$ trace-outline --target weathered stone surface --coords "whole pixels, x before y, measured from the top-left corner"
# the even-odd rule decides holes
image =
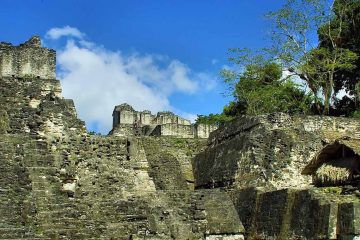
[[[171,112],[159,112],[155,115],[152,115],[150,111],[146,110],[141,112],[135,111],[132,106],[126,103],[114,107],[113,115],[113,128],[108,135],[125,136],[173,136],[181,138],[207,138],[211,132],[215,130],[218,126],[205,124],[191,124],[191,122],[178,116]]]
[[[247,188],[249,189],[235,190],[229,193],[234,202],[241,220],[244,224],[245,230],[245,236],[250,239],[337,239],[342,236],[356,236],[357,234],[352,230],[358,220],[358,215],[354,214],[354,208],[352,204],[358,200],[353,196],[340,195],[339,189],[300,189],[287,189],[271,191],[266,191],[254,188]]]
[[[205,147],[206,140],[202,139],[182,139],[171,137],[163,137],[159,138],[149,137],[142,138],[142,140],[148,162],[150,167],[149,170],[149,174],[153,179],[157,189],[168,190],[173,188],[178,189],[194,189],[194,177],[191,163],[191,159]]]
[[[55,79],[56,77],[55,73],[56,55],[55,51],[50,49],[42,48],[41,46],[41,42],[39,37],[34,37],[19,46],[13,46],[10,44],[0,43],[0,77],[9,77],[14,76],[19,77],[23,77],[27,78],[32,77],[46,79]]]
[[[2,110],[0,110],[0,134],[2,134],[7,133],[7,132],[9,129],[9,121],[8,116],[6,111]]]
[[[340,232],[344,235],[350,235],[355,236],[360,235],[360,203],[358,202],[351,202],[349,203],[343,203],[339,205],[339,210],[338,208],[339,214],[338,224],[339,232]]]
[[[163,239],[205,239],[215,234],[223,239],[238,239],[243,233],[243,228],[232,202],[224,192],[202,190],[193,192],[193,176],[190,159],[204,147],[205,141],[200,139],[159,138],[155,139],[130,137],[100,136],[92,136],[87,133],[83,122],[77,118],[73,102],[62,97],[59,80],[45,78],[47,69],[52,69],[52,63],[43,63],[48,65],[41,72],[38,65],[34,66],[22,77],[23,72],[17,72],[12,68],[4,68],[8,74],[0,75],[0,212],[0,239]],[[47,59],[47,50],[40,47],[39,38],[34,38],[17,48],[3,42],[0,49],[15,48],[17,59],[32,57]],[[1,62],[6,60],[9,53],[0,51]],[[29,50],[33,51],[30,55],[26,55]]]
[[[194,159],[193,165],[196,182],[195,184],[197,188],[220,187],[238,188],[263,186],[275,189],[290,187],[305,187],[312,184],[311,171],[309,176],[303,174],[304,169],[309,165],[320,166],[310,162],[329,144],[335,139],[328,140],[328,136],[333,136],[332,132],[336,132],[339,138],[346,136],[355,139],[360,132],[360,121],[343,118],[290,116],[285,114],[273,114],[264,116],[250,117],[240,117],[211,133],[208,142],[208,148]]]
[[[216,240],[268,239],[358,239],[360,234],[359,215],[359,177],[357,163],[360,156],[360,122],[343,118],[315,117],[291,117],[285,114],[276,114],[254,117],[242,117],[222,127],[211,134],[209,140],[191,138],[136,136],[131,125],[127,136],[92,136],[87,133],[83,122],[77,118],[73,101],[62,98],[59,80],[43,77],[52,66],[51,62],[41,70],[37,65],[30,65],[30,74],[23,75],[14,68],[4,68],[15,74],[0,75],[0,239],[157,239],[201,239]],[[343,186],[314,188],[311,175],[328,177],[328,171],[317,172],[330,165],[334,167],[345,166],[349,173]],[[49,57],[36,36],[18,48],[5,43],[0,44],[0,62],[4,60],[2,50],[8,48],[18,50],[16,59],[27,58],[27,48],[40,56],[34,62]],[[165,118],[158,118],[163,127],[170,126],[170,132],[176,132]],[[199,129],[196,134],[206,136],[211,128]],[[124,105],[117,110],[133,112],[132,106]],[[141,117],[146,123],[149,112],[142,112]],[[156,131],[150,127],[146,131]],[[331,182],[339,185],[339,180]],[[159,113],[164,117],[167,113]]]

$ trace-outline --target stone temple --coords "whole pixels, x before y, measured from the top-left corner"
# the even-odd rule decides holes
[[[77,116],[73,101],[62,97],[60,83],[55,77],[55,52],[41,47],[40,39],[36,37],[17,47],[7,43],[0,43],[0,239],[53,240],[172,240],[306,240],[330,239],[349,240],[360,239],[360,123],[359,119],[316,116],[291,116],[282,112],[258,116],[241,116],[221,126],[213,131],[207,129],[203,136],[188,121],[169,113],[159,113],[153,116],[149,111],[139,112],[125,104],[115,107],[113,118],[114,128],[109,136],[90,135],[87,131],[84,123]]]
[[[0,77],[9,77],[13,76],[22,77],[33,77],[45,79],[55,79],[56,58],[56,54],[54,50],[43,48],[41,46],[41,42],[39,37],[35,36],[19,46],[13,46],[9,43],[1,42],[0,45]]]
[[[132,135],[139,136],[174,136],[184,138],[208,138],[209,134],[217,128],[217,125],[201,124],[191,124],[190,121],[180,117],[171,112],[159,112],[155,115],[152,115],[150,111],[146,110],[141,112],[136,111],[128,104],[124,103],[115,107],[113,113],[113,130],[108,134],[118,136],[128,136]]]

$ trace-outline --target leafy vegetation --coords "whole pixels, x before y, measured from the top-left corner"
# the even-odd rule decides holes
[[[340,115],[359,117],[359,109],[360,86],[359,82],[360,76],[360,0],[335,0],[332,4],[327,0],[288,0],[281,9],[266,15],[272,20],[273,26],[270,36],[272,45],[257,52],[246,49],[230,49],[232,55],[229,59],[233,67],[222,71],[223,81],[229,85],[229,92],[235,99],[224,108],[222,114],[212,114],[208,116],[199,116],[198,121],[209,123],[221,123],[241,114],[253,115],[276,112],[311,114]],[[349,94],[339,98],[338,94],[342,91]]]
[[[332,46],[335,45],[347,50],[351,51],[359,56],[360,56],[360,0],[335,0],[333,6],[333,10],[335,17],[325,26],[333,35],[337,30],[338,34],[335,39],[330,38],[325,34],[319,34],[320,46],[324,48],[328,48],[332,49]],[[345,96],[337,105],[338,112],[343,115],[350,116],[358,116],[359,108],[359,104],[360,88],[359,84],[360,76],[360,58],[357,58],[352,69],[338,69],[334,76],[334,92],[337,93],[342,90],[347,92],[351,97]],[[342,103],[345,105],[338,105]]]
[[[244,72],[240,75],[234,91],[235,103],[231,105],[237,109],[228,114],[238,115],[239,114],[254,115],[277,112],[298,113],[307,113],[310,108],[312,99],[311,95],[307,94],[299,88],[299,85],[287,79],[283,79],[281,66],[273,62],[262,64],[252,64],[247,66]]]
[[[202,115],[198,115],[196,121],[197,124],[207,124],[216,125],[220,125],[225,122],[230,120],[234,117],[226,115],[225,113],[220,113],[222,114],[216,114]]]

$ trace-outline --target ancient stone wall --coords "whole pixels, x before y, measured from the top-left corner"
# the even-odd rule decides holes
[[[108,135],[127,136],[131,135],[160,136],[176,136],[182,138],[208,138],[210,133],[218,128],[216,125],[198,124],[193,124],[188,120],[182,118],[170,112],[160,112],[153,116],[151,112],[146,110],[141,112],[136,111],[129,105],[127,103],[115,106],[113,113],[113,128]]]
[[[348,239],[356,239],[360,233],[358,228],[359,224],[360,216],[356,214],[360,208],[356,197],[352,196],[340,195],[341,189],[337,188],[321,189],[286,189],[274,191],[264,191],[260,189],[252,188],[248,188],[229,192],[237,209],[246,230],[246,235],[248,239]]]
[[[144,149],[150,166],[149,173],[154,180],[157,189],[166,190],[176,187],[178,189],[194,189],[194,176],[191,164],[191,159],[205,148],[206,144],[206,139],[181,139],[174,137],[144,137],[142,140]]]
[[[289,187],[306,187],[313,183],[311,177],[301,173],[310,162],[328,143],[328,132],[334,132],[338,135],[356,138],[360,130],[359,120],[344,118],[290,116],[285,114],[274,114],[264,116],[250,117],[240,117],[211,133],[208,142],[208,148],[194,159],[193,165],[196,178],[197,187],[214,186],[227,186],[231,188],[239,188],[255,186],[264,186],[279,189]]]
[[[135,130],[141,132],[140,136],[134,135],[134,123],[129,120],[119,128],[125,136],[92,136],[87,133],[84,122],[78,119],[73,101],[62,98],[60,82],[54,79],[31,75],[20,77],[13,74],[0,77],[0,239],[35,239],[39,240],[58,239],[127,239],[197,239],[220,240],[265,239],[358,239],[360,235],[360,211],[358,186],[312,188],[311,176],[303,175],[302,171],[315,156],[336,137],[345,141],[349,149],[357,149],[358,141],[351,141],[359,136],[359,121],[341,118],[291,116],[284,114],[276,114],[254,117],[242,117],[228,123],[210,134],[209,140],[193,138],[206,135],[213,130],[210,126],[192,125],[165,112],[154,116],[148,111],[136,112],[128,105],[114,110],[114,124],[121,120],[120,109],[145,123],[158,117],[162,124],[138,126]],[[19,47],[31,48],[40,46],[36,38]],[[160,137],[142,136],[158,130]],[[163,136],[162,132],[186,137]]]
[[[56,54],[54,50],[43,48],[41,46],[40,37],[34,37],[19,46],[13,46],[10,44],[4,43],[0,43],[0,77],[9,77],[13,76],[20,77],[33,77],[45,79],[56,79],[55,65],[56,67]]]
[[[217,126],[216,125],[202,124],[196,124],[194,125],[195,129],[195,135],[199,138],[207,138],[209,137],[211,132],[215,131],[217,128]]]
[[[223,192],[208,190],[194,191],[192,170],[190,160],[204,145],[204,140],[193,139],[186,142],[177,142],[185,139],[143,139],[139,137],[92,136],[87,133],[84,122],[78,119],[73,102],[62,97],[59,81],[54,79],[39,79],[34,76],[21,77],[15,76],[0,76],[0,161],[0,239],[35,239],[39,240],[58,239],[85,239],[89,240],[110,239],[243,239],[244,229],[229,196]]]
[[[157,128],[151,135],[156,136],[177,136],[183,138],[193,138],[195,137],[194,132],[194,126],[192,125],[182,125],[174,123],[165,123],[167,124],[158,125]]]
[[[0,98],[2,109],[8,120],[8,133],[15,134],[30,134],[42,138],[51,136],[55,139],[60,139],[72,132],[80,134],[84,134],[86,130],[83,122],[77,118],[75,107],[73,101],[65,99],[61,96],[61,89],[59,80],[6,77],[0,79]]]
[[[245,227],[245,239],[356,239],[360,237],[358,229],[360,215],[356,214],[358,210],[358,181],[352,186],[323,187],[319,188],[314,187],[311,176],[303,174],[304,169],[313,165],[314,160],[328,146],[334,143],[335,138],[338,145],[343,143],[357,153],[358,149],[359,120],[354,119],[310,116],[292,116],[279,113],[254,117],[240,117],[211,133],[208,142],[208,147],[193,159],[193,168],[195,180],[195,188],[220,188],[227,192],[231,197],[237,209],[240,218]],[[352,190],[348,192],[347,187]]]

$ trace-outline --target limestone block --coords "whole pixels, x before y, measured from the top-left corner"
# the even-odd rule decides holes
[[[76,187],[76,181],[69,181],[71,182],[67,182],[63,183],[61,191],[62,190],[64,192],[71,193],[75,193]]]
[[[230,196],[238,213],[240,219],[244,226],[246,232],[249,233],[251,226],[253,222],[253,217],[255,216],[257,203],[257,197],[261,192],[261,190],[254,188],[246,188],[244,189],[234,190],[229,192],[229,196]]]

